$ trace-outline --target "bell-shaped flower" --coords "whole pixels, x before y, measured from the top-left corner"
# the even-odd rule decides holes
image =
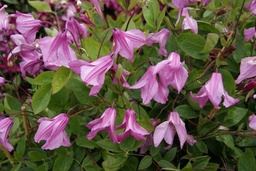
[[[49,118],[43,117],[45,118],[41,118],[37,121],[40,123],[37,131],[34,137],[35,142],[39,143],[40,141],[44,140],[46,141],[44,145],[43,144],[42,149],[46,149],[51,150],[58,148],[61,146],[63,146],[67,147],[71,145],[70,141],[66,132],[65,133],[65,128],[67,125],[69,121],[69,119],[67,115],[63,113],[62,113],[51,119]]]
[[[118,142],[122,142],[125,139],[130,136],[133,136],[136,140],[141,141],[142,141],[146,140],[145,135],[149,135],[149,132],[148,132],[142,127],[137,123],[136,118],[135,111],[131,109],[127,110],[126,110],[124,118],[122,124],[116,127],[116,129],[120,129],[124,128],[125,129],[124,132],[117,135]]]
[[[187,6],[190,2],[190,0],[172,0],[172,2],[175,7],[179,9],[181,9]]]
[[[8,135],[13,124],[13,120],[9,118],[0,118],[0,142],[3,146],[3,147],[9,151],[12,151],[14,149],[12,145],[9,143],[8,139]]]
[[[125,87],[131,89],[140,89],[141,91],[141,98],[143,99],[143,103],[145,104],[149,103],[151,99],[153,99],[158,102],[164,104],[168,99],[169,90],[167,86],[164,86],[162,82],[158,81],[157,76],[157,72],[155,72],[155,66],[150,66],[145,73],[138,82],[137,82],[132,86],[128,85],[128,83],[126,82],[122,85]]]
[[[251,11],[253,15],[256,15],[256,0],[252,0],[252,1],[248,3],[245,5],[246,9]]]
[[[66,26],[65,26],[68,31],[67,34],[68,37],[71,41],[76,43],[76,45],[80,45],[80,38],[85,38],[87,35],[87,27],[83,24],[79,23],[76,19],[72,17],[73,18],[69,18],[66,22]]]
[[[10,17],[6,11],[5,8],[7,8],[7,5],[3,5],[0,9],[0,36],[2,33],[3,32],[7,30],[9,30],[10,26],[9,21],[10,21]]]
[[[180,142],[180,148],[182,148],[188,137],[187,130],[186,132],[185,124],[181,119],[178,113],[176,112],[170,112],[170,114],[168,116],[168,120],[160,124],[156,127],[153,135],[154,145],[156,147],[158,147],[162,140],[164,139],[168,145],[172,146],[175,134],[177,132]]]
[[[90,122],[86,125],[90,130],[90,132],[87,136],[88,139],[91,140],[96,136],[99,131],[103,131],[103,130],[107,131],[110,138],[114,143],[118,143],[118,141],[117,137],[115,133],[115,127],[114,129],[115,124],[116,114],[116,110],[113,108],[109,108],[105,110],[105,111],[100,118],[98,118]]]
[[[238,77],[235,82],[237,83],[235,84],[238,84],[245,79],[255,77],[256,75],[256,56],[252,57],[248,57],[244,58],[241,60],[240,69],[240,73]]]
[[[224,95],[224,100],[223,104],[226,108],[227,107],[231,106],[239,102],[239,100],[232,97],[228,95],[228,94],[224,89],[221,73],[213,73],[211,77],[200,90],[196,96],[191,92],[190,93],[191,97],[194,101],[198,102],[200,107],[203,108],[208,100],[209,99],[216,109],[217,109],[221,108],[219,106],[220,102],[221,104],[222,98]]]
[[[182,12],[181,16],[185,16],[185,17],[182,24],[182,30],[188,30],[188,29],[192,31],[193,33],[197,34],[198,32],[198,28],[197,21],[190,16],[189,15],[188,10],[187,8],[183,8],[182,11]]]
[[[17,11],[16,12],[16,27],[18,31],[22,34],[27,41],[27,42],[31,43],[35,40],[36,34],[40,28],[41,26],[41,21],[39,20],[34,19],[34,18],[31,14],[27,14],[21,13]]]
[[[251,27],[253,28],[244,29],[244,38],[247,40],[245,41],[249,41],[251,39],[256,38],[256,28],[255,27]]]
[[[94,7],[95,7],[97,12],[101,17],[102,18],[103,18],[103,14],[100,6],[99,0],[90,0],[90,1]]]
[[[147,46],[152,46],[153,43],[159,43],[160,48],[158,54],[163,56],[167,56],[167,51],[165,47],[167,41],[170,33],[171,32],[167,29],[165,28],[160,31],[156,33],[151,33],[149,34],[147,39],[146,42]]]
[[[45,68],[52,70],[57,70],[60,66],[64,66],[69,68],[69,62],[73,61],[77,59],[75,53],[71,48],[68,43],[68,38],[66,32],[62,33],[61,31],[57,36],[53,38],[51,37],[45,37],[37,40],[37,42],[40,48],[43,55],[43,60]]]
[[[4,85],[5,81],[6,80],[2,77],[0,77],[0,87]]]
[[[134,50],[135,48],[139,48],[145,44],[146,44],[146,38],[145,34],[141,31],[137,29],[133,29],[125,32],[120,30],[120,29],[115,28],[113,32],[114,46],[114,53],[117,54],[119,53],[121,56],[131,61],[133,61],[133,56]]]
[[[254,130],[256,131],[256,115],[255,114],[251,114],[253,115],[249,116],[249,127]]]

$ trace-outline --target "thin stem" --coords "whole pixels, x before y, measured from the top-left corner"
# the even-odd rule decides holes
[[[23,106],[21,107],[21,111],[23,122],[24,128],[25,130],[25,134],[30,145],[31,144],[32,144],[31,140],[30,139],[30,131],[31,127],[28,121],[28,120],[25,110],[26,109],[25,106]]]
[[[13,162],[13,158],[7,149],[0,143],[0,145],[1,149],[10,162],[13,167],[15,167],[15,163]]]

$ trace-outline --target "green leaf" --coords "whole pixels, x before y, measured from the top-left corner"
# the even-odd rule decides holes
[[[163,158],[165,160],[167,160],[171,162],[175,157],[177,152],[177,147],[174,147],[172,148],[166,152]]]
[[[52,12],[51,8],[49,4],[50,3],[39,1],[28,1],[29,5],[30,5],[34,8],[39,12]]]
[[[7,94],[6,93],[4,100],[4,108],[7,113],[15,113],[19,111],[20,111],[21,107],[21,105],[19,101],[15,98]]]
[[[186,166],[184,168],[183,167],[181,171],[190,171],[194,169],[192,169],[192,165],[189,161]]]
[[[111,157],[113,156],[108,156],[106,160],[102,162],[102,165],[105,171],[117,171],[122,167],[123,167],[124,164],[127,159],[127,158],[119,156]]]
[[[196,59],[205,60],[208,58],[208,53],[203,53],[205,54],[200,53],[200,52],[203,48],[205,44],[205,39],[201,36],[197,34],[189,33],[181,33],[176,39],[179,46],[186,54]]]
[[[185,118],[188,119],[197,118],[199,115],[199,113],[196,113],[190,106],[185,104],[186,105],[181,105],[175,108],[174,110],[178,112],[180,116]]]
[[[34,161],[41,161],[47,159],[47,157],[44,153],[37,151],[30,151],[29,153],[28,151],[28,156]]]
[[[173,164],[168,161],[164,160],[160,160],[158,163],[161,168],[163,168],[163,170],[176,170],[176,168]]]
[[[238,165],[238,171],[249,171],[256,170],[256,166],[254,153],[249,149],[246,149],[245,153],[239,158]]]
[[[58,156],[54,162],[53,169],[53,171],[69,171],[74,159],[73,156],[74,158],[74,153],[70,148],[69,150],[66,148],[59,148],[57,152],[58,154]]]
[[[208,165],[210,158],[211,157],[205,156],[201,156],[193,159],[194,163],[192,165],[194,170],[195,169],[201,169],[201,170]]]
[[[211,121],[207,122],[206,122],[199,126],[198,129],[198,134],[200,135],[204,135],[208,133],[213,131],[218,128],[219,124],[215,122]]]
[[[45,85],[38,89],[33,96],[32,101],[32,107],[35,114],[37,114],[43,111],[48,105],[50,101],[51,97],[51,86],[52,85],[49,84]]]
[[[93,141],[91,141],[84,137],[80,137],[76,139],[76,144],[81,147],[89,148],[90,149],[95,149],[93,148],[97,147],[99,146]]]
[[[101,48],[100,57],[101,56],[102,56],[110,53],[109,49],[105,46],[104,45],[101,47],[101,42],[97,41],[93,40],[95,39],[89,38],[85,38],[83,44],[84,42],[84,47],[87,52],[92,60],[96,60],[98,56],[99,49]]]
[[[130,137],[127,138],[123,141],[121,142],[119,146],[121,150],[126,151],[132,151],[134,147],[136,142],[135,139],[136,138]]]
[[[139,168],[137,169],[142,170],[147,169],[152,163],[152,157],[147,155],[148,156],[143,157],[141,161],[140,160]]]
[[[198,140],[196,143],[197,148],[202,152],[204,153],[208,153],[208,149],[206,144],[202,141]]]
[[[118,145],[112,142],[111,140],[107,139],[104,139],[100,140],[96,142],[97,144],[98,145],[102,148],[106,150],[115,152],[119,152],[121,151]]]
[[[166,6],[161,12],[157,19],[157,29],[158,31],[162,23],[165,16],[166,10]]]
[[[48,171],[49,169],[48,170],[48,165],[49,164],[45,163],[41,165],[35,170],[38,171]]]
[[[218,42],[219,39],[219,35],[215,33],[209,33],[208,35],[207,33],[207,38],[205,44],[203,48],[200,52],[201,53],[208,53],[215,47]]]
[[[57,71],[54,76],[51,84],[52,86],[52,93],[54,94],[61,90],[67,83],[71,77],[72,73],[72,72],[69,68],[61,67],[57,70]]]
[[[217,140],[221,142],[224,142],[229,148],[233,150],[234,148],[234,141],[232,136],[230,135],[223,135],[221,136],[217,136],[216,139]]]
[[[38,85],[42,85],[40,86],[51,83],[55,73],[54,71],[46,71],[44,72],[43,72],[40,74],[33,80],[33,84]]]
[[[70,119],[69,123],[71,131],[75,134],[80,134],[81,130],[80,125],[80,116],[72,116]]]
[[[226,127],[230,127],[235,125],[241,121],[245,116],[248,110],[248,109],[237,107],[233,107],[235,108],[231,108],[228,112],[224,119],[224,122],[222,122],[222,125]]]
[[[137,116],[141,116],[138,118],[137,119],[137,120],[140,125],[141,126],[149,132],[152,132],[154,129],[153,124],[152,124],[150,119],[146,111],[140,106],[138,107],[134,105],[134,107],[133,108]]]
[[[228,93],[230,95],[234,94],[236,87],[235,81],[232,75],[228,70],[224,69],[219,69],[219,71],[222,75],[222,78],[225,89]]]
[[[147,24],[153,28],[154,28],[154,17],[150,10],[145,6],[142,8],[142,12]]]

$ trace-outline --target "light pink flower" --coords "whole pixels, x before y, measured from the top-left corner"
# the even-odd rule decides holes
[[[249,127],[254,130],[256,131],[256,115],[254,114],[252,114],[249,118]]]
[[[251,11],[253,15],[256,15],[256,0],[252,0],[252,2],[248,3],[245,5],[246,9]]]
[[[71,62],[69,64],[70,68],[75,71],[73,72],[80,73],[81,78],[87,86],[90,85],[92,85],[93,86],[91,90],[89,95],[95,95],[99,92],[101,88],[104,83],[105,77],[105,75],[109,70],[112,67],[113,63],[112,54],[110,54],[95,60],[97,61],[89,62],[79,60]],[[80,66],[80,70],[79,68]]]
[[[190,16],[189,15],[188,10],[187,8],[183,8],[182,11],[182,12],[181,16],[185,16],[185,17],[182,24],[182,30],[186,30],[190,29],[193,33],[197,34],[198,32],[198,28],[197,21]]]
[[[178,113],[176,112],[170,112],[167,121],[164,122],[158,125],[155,129],[153,137],[155,147],[158,147],[162,140],[164,139],[168,145],[172,146],[175,134],[177,132],[180,142],[180,148],[182,148],[188,137],[187,130],[186,132],[185,124],[181,119]]]
[[[180,9],[181,9],[187,6],[190,2],[189,0],[172,0],[173,5],[177,8]]]
[[[125,129],[123,133],[117,135],[118,142],[122,142],[125,139],[130,136],[133,136],[136,140],[141,141],[143,141],[147,139],[143,136],[150,134],[145,129],[138,124],[136,120],[135,111],[131,109],[127,109],[129,110],[126,110],[124,118],[122,124],[116,127],[116,129],[120,129],[123,128]]]
[[[153,43],[159,43],[160,48],[158,54],[163,56],[167,56],[167,50],[165,48],[166,43],[168,39],[170,32],[169,30],[164,28],[160,31],[156,33],[151,33],[149,34],[147,39],[146,42],[147,46],[152,46]]]
[[[246,40],[247,41],[248,41],[253,38],[256,38],[256,28],[255,27],[251,27],[253,28],[244,29],[244,37]]]
[[[63,113],[58,115],[52,119],[44,117],[45,118],[40,118],[38,121],[40,124],[36,133],[34,137],[35,142],[39,143],[40,141],[44,140],[46,141],[44,145],[43,144],[42,149],[47,149],[51,150],[61,147],[59,146],[63,146],[67,147],[71,145],[70,141],[66,132],[65,131],[65,127],[67,126],[69,119],[67,115]]]
[[[7,138],[11,128],[13,124],[13,120],[9,118],[0,118],[0,142],[8,151],[12,151],[14,149],[12,145],[9,143],[8,138]]]
[[[57,70],[60,66],[64,66],[69,68],[69,67],[68,63],[72,61],[77,60],[75,53],[71,48],[68,43],[68,38],[66,32],[62,33],[61,31],[57,36],[53,38],[51,37],[45,37],[37,40],[38,43],[40,48],[43,55],[43,60],[45,68],[53,70]]]
[[[244,58],[241,60],[240,69],[240,73],[238,77],[235,82],[237,83],[235,84],[238,84],[245,79],[255,77],[256,75],[256,56],[252,57],[248,57]]]
[[[114,46],[114,53],[117,54],[119,53],[121,56],[131,61],[133,61],[133,56],[134,50],[135,48],[139,48],[145,44],[146,44],[146,38],[145,34],[141,31],[137,29],[130,30],[125,32],[120,30],[120,29],[115,28],[113,32]]]
[[[0,77],[0,87],[4,85],[5,81],[6,80],[2,77]]]
[[[9,21],[10,21],[10,17],[6,11],[5,12],[5,8],[7,8],[7,5],[3,5],[0,9],[0,34],[5,30],[9,30],[10,26]]]
[[[116,110],[113,108],[109,108],[105,110],[105,111],[100,118],[94,120],[90,122],[86,125],[91,131],[90,132],[87,136],[88,139],[91,140],[95,137],[98,132],[103,130],[107,131],[109,135],[111,140],[115,143],[118,143],[117,137],[115,133],[115,128],[114,130],[116,115]]]
[[[16,12],[16,27],[18,31],[22,34],[27,41],[27,42],[31,43],[35,40],[36,36],[36,34],[41,26],[41,21],[39,20],[34,19],[34,18],[31,14],[27,14],[21,13],[17,11]]]
[[[226,108],[227,107],[231,106],[239,102],[239,100],[232,97],[228,95],[228,94],[224,89],[223,83],[222,81],[222,77],[221,73],[213,73],[211,77],[200,90],[196,96],[191,92],[190,93],[191,97],[194,101],[198,102],[200,107],[203,108],[209,99],[216,109],[220,109],[219,104],[220,104],[222,100],[222,96],[224,96],[224,100],[223,104]]]

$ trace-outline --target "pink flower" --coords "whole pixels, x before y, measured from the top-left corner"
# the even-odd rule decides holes
[[[244,36],[246,40],[247,41],[248,41],[253,38],[256,38],[256,28],[255,27],[251,27],[253,28],[244,29]]]
[[[134,48],[139,48],[145,44],[146,44],[146,38],[145,34],[141,31],[137,29],[130,30],[125,32],[120,30],[116,28],[113,32],[114,46],[114,53],[117,54],[119,53],[121,56],[131,61],[133,61],[133,54]]]
[[[245,5],[246,9],[251,11],[253,15],[256,15],[256,0],[252,0],[252,2],[248,3]]]
[[[237,83],[235,84],[238,84],[245,79],[254,77],[255,75],[256,77],[256,56],[252,57],[247,57],[242,59],[241,62],[240,69],[240,73],[238,77],[235,82]]]
[[[185,17],[182,24],[182,30],[186,30],[190,29],[193,33],[197,34],[198,32],[198,28],[197,21],[190,16],[189,15],[188,10],[187,8],[183,8],[182,11],[182,12],[181,16],[185,16]]]
[[[0,77],[0,87],[4,85],[5,81],[6,80],[2,77]]]
[[[40,124],[36,133],[34,137],[35,142],[39,143],[40,141],[44,140],[46,141],[44,145],[43,144],[42,149],[47,149],[51,150],[61,147],[59,146],[63,146],[67,147],[71,145],[70,141],[66,132],[65,131],[65,127],[67,126],[69,119],[67,115],[63,113],[62,113],[51,119],[44,117],[45,118],[40,118],[38,121]]]
[[[147,46],[152,46],[153,43],[159,43],[160,47],[158,54],[163,56],[167,56],[167,50],[165,48],[166,43],[168,39],[170,32],[170,31],[164,28],[160,31],[156,33],[151,33],[149,34],[146,42]]]
[[[86,125],[91,131],[90,132],[87,136],[88,139],[91,140],[95,137],[98,132],[103,130],[107,131],[109,135],[111,140],[115,143],[118,143],[117,137],[115,133],[115,128],[114,130],[116,115],[116,110],[113,108],[109,108],[105,110],[105,111],[100,118],[94,120],[90,122]]]
[[[205,6],[211,2],[211,0],[202,0],[202,6]]]
[[[6,11],[5,12],[5,8],[7,8],[7,5],[3,5],[0,9],[0,34],[6,30],[9,30],[10,26],[9,21],[10,21],[10,17]]]
[[[194,101],[198,102],[200,107],[203,108],[208,100],[209,99],[216,109],[220,109],[219,104],[220,104],[222,100],[222,96],[224,96],[224,100],[223,104],[226,108],[227,107],[231,106],[239,102],[239,100],[232,97],[228,95],[228,94],[224,89],[223,83],[222,81],[222,77],[221,73],[213,73],[210,79],[206,83],[200,90],[196,96],[195,97],[191,91],[190,93],[191,97]]]
[[[49,37],[45,37],[37,40],[38,43],[40,48],[43,55],[43,60],[45,68],[53,70],[57,70],[60,66],[64,66],[69,68],[69,67],[68,63],[77,59],[75,53],[71,48],[68,43],[68,38],[66,32],[62,33],[61,31],[55,38]]]
[[[112,67],[113,63],[112,54],[105,56],[100,58],[93,62],[87,62],[79,60],[80,61],[74,61],[69,63],[70,68],[76,72],[76,73],[80,73],[81,80],[82,79],[85,83],[87,85],[91,85],[93,86],[91,90],[89,95],[95,95],[99,92],[101,88],[104,83],[105,77],[106,72]],[[80,66],[80,70],[79,68]]]
[[[27,14],[21,13],[17,11],[16,12],[16,18],[17,16],[16,23],[16,27],[18,31],[22,34],[27,41],[27,42],[31,43],[35,40],[36,34],[41,26],[41,21],[39,20],[35,20],[33,16],[31,14]]]
[[[189,0],[172,0],[173,5],[177,8],[180,9],[181,9],[187,6],[190,2]]]
[[[102,19],[103,17],[103,13],[102,13],[100,5],[99,0],[90,0],[90,1],[96,9],[97,13],[101,16]]]
[[[153,137],[154,142],[154,146],[157,147],[159,146],[160,142],[164,139],[168,145],[172,146],[175,134],[177,132],[180,142],[180,148],[182,148],[188,137],[187,130],[186,132],[185,124],[180,118],[178,113],[176,112],[170,112],[167,121],[164,122],[158,125],[155,129]]]
[[[0,118],[0,142],[8,151],[12,151],[13,150],[13,146],[9,143],[8,138],[7,139],[10,130],[13,124],[13,120],[9,118]]]
[[[254,130],[256,131],[256,115],[254,114],[252,114],[249,118],[249,127]]]
[[[118,142],[120,142],[127,138],[127,137],[132,136],[137,140],[139,141],[143,141],[147,139],[143,136],[150,134],[145,129],[138,124],[136,120],[135,111],[131,109],[127,110],[126,110],[124,118],[122,124],[116,127],[116,129],[120,129],[123,128],[125,129],[123,133],[117,135]]]

